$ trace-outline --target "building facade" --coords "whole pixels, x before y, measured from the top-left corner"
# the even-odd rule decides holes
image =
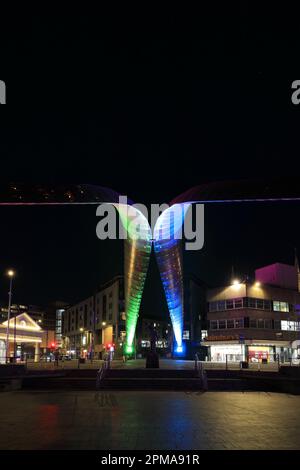
[[[47,331],[54,331],[54,341],[56,349],[62,349],[62,330],[63,314],[66,308],[70,307],[66,302],[62,301],[54,301],[47,305],[45,309],[45,315],[43,323],[43,329]]]
[[[300,295],[298,291],[298,276],[297,269],[293,266],[276,263],[275,264],[256,270],[254,283],[247,281],[243,282],[235,281],[231,285],[207,290],[208,312],[208,333],[203,343],[208,347],[208,360],[219,362],[233,361],[270,362],[278,360],[282,362],[298,357],[300,353]]]
[[[38,323],[29,316],[26,312],[23,312],[10,318],[9,325],[7,320],[0,322],[0,363],[11,362],[25,362],[29,360],[37,362],[48,352],[54,349],[52,345],[54,341],[54,331],[46,331],[41,328],[40,323]],[[7,344],[7,338],[8,340],[8,347]]]
[[[115,350],[120,350],[125,336],[124,286],[124,281],[122,276],[117,276],[107,283],[101,286],[95,294],[80,302],[64,310],[62,314],[62,341],[65,352],[75,357],[101,357],[102,352],[110,345],[114,345]]]
[[[202,334],[207,331],[207,316],[206,293],[207,286],[204,282],[200,280],[193,274],[184,276],[184,320],[183,339],[186,343],[187,347],[187,357],[194,358],[196,352],[198,354],[199,358],[204,359],[207,354],[207,348],[201,344]]]
[[[18,315],[22,313],[26,313],[36,322],[44,327],[45,315],[45,311],[42,307],[34,305],[12,304],[10,313],[11,317]],[[8,313],[8,308],[7,304],[1,303],[0,312],[0,316],[3,320],[7,319]]]

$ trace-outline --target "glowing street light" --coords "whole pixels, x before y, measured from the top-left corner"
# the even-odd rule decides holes
[[[6,362],[9,362],[9,331],[10,317],[11,309],[12,289],[12,283],[15,272],[11,269],[7,271],[7,274],[10,279],[10,286],[8,296],[9,296],[8,311],[7,322],[6,343]],[[16,343],[15,345],[16,337],[16,317],[15,315],[14,326],[14,356],[15,354],[15,349]]]
[[[233,284],[234,286],[238,286],[240,283],[241,282],[237,279],[235,279],[234,281],[233,279]]]
[[[80,339],[80,356],[82,357],[83,340],[83,336],[84,328],[82,327],[80,327],[79,330],[81,334]]]

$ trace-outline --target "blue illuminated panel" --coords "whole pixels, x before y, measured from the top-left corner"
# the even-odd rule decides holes
[[[163,212],[157,221],[154,231],[154,248],[169,311],[172,323],[176,343],[174,347],[174,353],[183,354],[184,350],[182,338],[183,334],[183,271],[182,266],[181,233],[185,216],[190,204],[177,204],[172,206]]]

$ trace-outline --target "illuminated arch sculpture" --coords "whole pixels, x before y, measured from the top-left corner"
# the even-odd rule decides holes
[[[114,204],[118,211],[124,228],[128,237],[124,241],[124,276],[125,298],[126,326],[126,352],[130,355],[133,351],[134,346],[133,344],[143,291],[149,265],[152,246],[152,238],[151,229],[147,219],[138,209],[125,204]]]
[[[183,346],[183,330],[184,314],[183,307],[184,303],[183,282],[182,249],[181,245],[182,233],[182,228],[185,216],[190,205],[188,204],[175,204],[163,212],[157,220],[154,230],[154,248],[169,311],[176,343],[174,348],[174,352],[179,354],[184,353]]]
[[[127,352],[132,351],[136,325],[151,254],[152,243],[154,243],[154,249],[164,289],[172,323],[178,352],[182,351],[183,315],[183,287],[181,243],[176,234],[181,229],[188,206],[193,203],[230,203],[235,202],[300,201],[300,193],[298,178],[278,178],[264,180],[220,181],[196,186],[179,195],[171,202],[172,206],[161,214],[154,229],[153,240],[147,219],[139,212],[140,237],[136,238],[134,234],[134,227],[127,211],[128,206],[119,204],[119,193],[108,188],[94,185],[79,184],[63,185],[48,185],[42,184],[36,185],[16,184],[0,185],[0,205],[50,205],[73,204],[97,204],[102,202],[113,203],[118,211],[123,224],[129,236],[125,242],[125,289],[127,345]],[[175,206],[181,206],[182,210],[181,214],[173,211]]]

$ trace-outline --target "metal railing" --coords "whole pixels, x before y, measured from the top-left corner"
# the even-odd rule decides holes
[[[207,374],[204,368],[202,363],[199,359],[197,352],[195,355],[195,370],[197,375],[200,380],[201,384],[201,388],[204,390],[208,390]]]
[[[105,377],[107,370],[110,369],[110,365],[111,359],[109,354],[104,357],[104,361],[100,369],[98,370],[96,378],[96,390],[100,390],[102,386],[102,383]]]

